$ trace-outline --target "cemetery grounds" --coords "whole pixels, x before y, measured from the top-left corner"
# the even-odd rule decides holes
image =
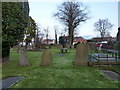
[[[19,54],[15,48],[15,50],[11,50],[11,57],[10,55],[11,62],[9,63],[4,64],[2,67],[2,79],[12,76],[22,76],[25,78],[13,86],[11,87],[14,88],[119,88],[120,86],[120,82],[112,80],[101,72],[100,69],[106,69],[113,70],[119,73],[120,73],[120,68],[117,67],[119,66],[103,67],[99,67],[81,66],[77,66],[73,65],[75,59],[76,49],[70,49],[69,48],[68,53],[60,53],[60,49],[55,47],[49,50],[52,52],[53,58],[53,66],[40,66],[41,60],[41,56],[43,52],[39,52],[29,51],[27,53],[30,65],[31,66],[20,66],[19,63]]]

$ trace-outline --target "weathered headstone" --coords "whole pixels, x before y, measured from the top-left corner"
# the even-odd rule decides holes
[[[21,47],[20,50],[20,65],[25,66],[29,65],[28,56],[27,58],[26,52],[26,48],[25,47]]]
[[[60,49],[63,48],[63,47],[60,43],[59,46]]]
[[[77,45],[76,53],[75,64],[76,65],[86,65],[84,66],[88,65],[88,44],[84,43],[81,43]]]
[[[45,50],[42,55],[41,60],[41,65],[45,66],[49,66],[52,65],[52,54],[49,50]]]
[[[96,44],[95,42],[89,42],[88,49],[90,51],[96,50],[97,49]]]

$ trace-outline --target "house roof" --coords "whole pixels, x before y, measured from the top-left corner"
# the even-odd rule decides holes
[[[53,39],[44,39],[43,42],[48,42],[46,41],[50,42],[53,42],[55,40]]]
[[[77,42],[87,42],[87,40],[82,37],[75,37],[74,41]]]
[[[74,42],[87,42],[87,40],[80,36],[78,37],[74,37]],[[63,36],[67,39],[69,39],[69,36]]]

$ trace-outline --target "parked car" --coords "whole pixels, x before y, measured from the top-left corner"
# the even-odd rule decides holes
[[[112,47],[110,46],[106,43],[102,43],[101,47],[105,49],[110,49]]]
[[[99,47],[101,43],[96,43],[96,46]]]
[[[97,43],[96,44],[97,48],[111,49],[110,48],[112,47],[110,46],[109,46],[107,42],[99,42]]]

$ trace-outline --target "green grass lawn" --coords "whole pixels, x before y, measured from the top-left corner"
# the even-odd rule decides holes
[[[60,50],[56,48],[52,49],[50,49],[52,53],[53,57],[53,66],[49,66],[45,67],[44,66],[40,66],[42,52],[30,52],[32,51],[27,52],[27,53],[31,66],[20,66],[19,63],[19,53],[18,53],[15,51],[11,51],[11,62],[7,64],[3,65],[2,78],[4,78],[10,76],[25,76],[23,77],[25,78],[11,88],[118,88],[118,82],[116,81],[114,81],[107,77],[102,73],[98,70],[101,68],[97,67],[78,66],[74,66],[73,63],[75,56],[75,49],[69,50],[68,53],[60,53]],[[106,69],[113,69],[119,72],[120,72],[120,68],[119,70],[117,67],[109,67]],[[60,55],[65,55],[63,56],[58,56]]]

